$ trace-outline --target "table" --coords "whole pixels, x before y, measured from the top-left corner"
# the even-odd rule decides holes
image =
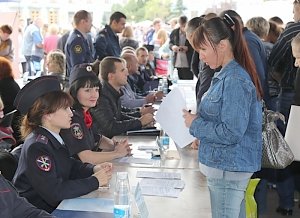
[[[130,184],[131,186],[135,186],[140,180],[140,178],[136,178],[137,171],[166,172],[173,172],[180,173],[183,181],[185,182],[185,187],[180,194],[178,198],[174,198],[154,196],[144,196],[145,201],[148,209],[150,218],[155,218],[160,217],[169,218],[196,217],[206,218],[211,217],[209,194],[205,177],[199,172],[197,153],[198,151],[194,150],[187,146],[187,147],[177,150],[180,156],[180,160],[169,159],[157,160],[157,164],[151,166],[147,166],[140,164],[127,164],[116,162],[113,165],[113,177],[110,183],[110,189],[100,189],[80,197],[80,199],[86,199],[92,202],[94,209],[80,208],[83,209],[101,211],[100,204],[96,202],[100,198],[103,200],[111,201],[104,212],[112,212],[113,204],[113,198],[116,176],[116,172],[124,171],[128,172]],[[143,144],[151,145],[151,144],[155,143],[155,137],[149,136],[128,136],[129,142],[136,146]],[[59,205],[58,209],[65,210],[78,208],[78,205],[73,205],[72,207],[64,205],[64,202],[80,204],[74,199],[64,201]],[[137,209],[133,207],[133,211],[134,217],[138,217]],[[109,217],[110,213],[105,215]],[[90,216],[82,216],[86,218]]]
[[[98,198],[113,199],[113,195],[115,182],[116,178],[116,172],[121,171],[128,171],[129,179],[131,186],[135,186],[140,179],[136,177],[136,172],[140,170],[144,171],[167,172],[174,172],[181,173],[182,180],[185,182],[185,187],[180,194],[178,198],[174,198],[151,196],[144,196],[145,201],[149,212],[149,217],[152,218],[162,217],[167,218],[181,218],[186,216],[191,217],[197,217],[206,218],[211,217],[210,207],[209,192],[207,187],[206,180],[202,174],[200,173],[198,169],[176,169],[154,168],[143,168],[135,167],[120,166],[116,166],[114,169],[114,175],[111,181],[111,187],[107,190],[97,190],[90,193],[80,198],[91,198],[89,199]],[[69,208],[59,206],[58,209],[65,210]],[[134,217],[138,217],[136,213]]]
[[[208,189],[205,177],[199,172],[198,157],[198,151],[192,149],[188,146],[184,148],[177,148],[171,139],[169,151],[175,156],[177,155],[179,158],[168,159],[168,153],[160,151],[161,159],[156,159],[152,165],[125,163],[121,163],[117,160],[113,162],[113,177],[110,183],[110,189],[99,189],[92,192],[79,198],[81,200],[91,202],[90,207],[95,207],[90,210],[96,211],[100,211],[103,209],[106,213],[105,217],[110,217],[112,214],[113,204],[112,200],[114,191],[116,176],[116,172],[124,171],[128,172],[130,184],[131,186],[135,186],[140,180],[140,178],[136,178],[136,173],[139,171],[164,172],[175,172],[181,174],[181,178],[185,183],[185,187],[181,192],[178,198],[174,198],[153,196],[144,196],[145,201],[148,209],[150,218],[172,218],[193,217],[210,218],[211,214],[209,190]],[[145,145],[156,146],[156,136],[128,136],[128,140],[132,145],[134,151],[139,145]],[[194,92],[194,81],[189,81],[182,84],[179,81],[178,85],[183,88],[185,93],[190,97]],[[80,205],[67,206],[64,202],[78,204],[78,198],[63,201],[58,208],[64,210],[73,209]],[[137,213],[137,208],[132,205],[133,217],[139,217]],[[109,202],[101,209],[99,205],[98,200]],[[192,96],[188,101],[190,105],[195,107],[195,100]],[[124,136],[120,136],[119,138],[124,138]],[[83,218],[88,216],[84,215]]]
[[[197,169],[199,168],[198,157],[198,150],[194,150],[189,146],[184,147],[186,148],[180,148],[175,145],[172,139],[170,139],[170,147],[169,151],[173,152],[172,156],[179,156],[180,159],[175,159],[177,158],[170,159],[166,157],[161,153],[162,158],[154,161],[154,165],[152,165],[146,166],[148,165],[128,164],[131,166],[149,167],[160,168],[168,168],[173,169],[171,168],[180,169]],[[154,136],[128,136],[128,140],[130,144],[131,142],[133,149],[133,153],[139,146],[143,145],[156,146],[156,137]],[[116,161],[114,161],[114,164],[120,164]]]

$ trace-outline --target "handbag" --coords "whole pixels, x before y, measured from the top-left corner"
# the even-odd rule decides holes
[[[262,162],[262,168],[282,169],[286,167],[292,163],[294,159],[294,156],[290,148],[282,135],[278,129],[275,123],[276,120],[281,119],[284,123],[285,121],[284,115],[278,112],[275,112],[271,110],[267,110],[265,104],[263,104],[263,120],[262,137],[263,141]]]

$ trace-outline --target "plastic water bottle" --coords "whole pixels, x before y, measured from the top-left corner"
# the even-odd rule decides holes
[[[176,68],[175,67],[173,71],[172,80],[173,84],[177,84],[178,80],[178,69]]]
[[[161,79],[159,79],[158,90],[159,91],[163,91],[163,80]]]
[[[167,95],[168,93],[168,81],[166,77],[164,77],[163,80],[162,85],[163,83],[163,90],[162,88],[163,94]]]
[[[117,178],[115,190],[114,195],[114,218],[130,218],[130,189],[128,177],[128,173],[126,172],[117,172]]]

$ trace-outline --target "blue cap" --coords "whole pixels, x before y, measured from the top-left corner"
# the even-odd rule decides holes
[[[56,91],[60,91],[61,89],[60,83],[57,77],[55,76],[43,76],[35,79],[31,81],[22,88],[18,93],[14,101],[14,106],[19,110],[21,114],[26,114],[35,101],[35,100],[41,96],[50,92]]]
[[[99,79],[93,71],[92,65],[88,64],[82,64],[77,66],[72,70],[72,71],[69,78],[69,83],[70,85],[75,81],[81,78],[86,77],[94,77],[95,79]]]

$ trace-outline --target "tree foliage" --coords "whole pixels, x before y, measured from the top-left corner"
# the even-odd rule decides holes
[[[173,5],[173,9],[171,15],[173,17],[178,17],[182,15],[184,15],[184,11],[187,9],[183,4],[183,0],[177,0],[174,6]]]

